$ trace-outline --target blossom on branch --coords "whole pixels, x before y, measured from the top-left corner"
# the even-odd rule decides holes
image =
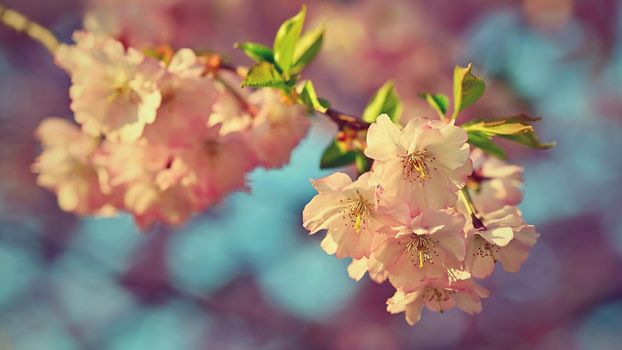
[[[404,313],[409,324],[419,321],[423,307],[440,313],[455,306],[470,314],[479,312],[488,292],[473,281],[491,276],[497,261],[509,272],[517,272],[539,237],[534,227],[525,223],[517,206],[521,200],[522,168],[483,154],[505,157],[505,150],[494,142],[500,137],[535,149],[549,149],[553,144],[539,141],[531,123],[539,119],[522,114],[504,118],[480,119],[456,126],[459,113],[482,97],[486,83],[472,73],[472,65],[454,68],[453,103],[443,93],[420,93],[441,120],[414,118],[400,125],[403,106],[392,80],[382,85],[369,101],[360,118],[334,109],[328,100],[319,97],[311,80],[300,80],[303,69],[314,60],[323,41],[323,28],[303,32],[306,7],[279,28],[272,47],[246,41],[236,45],[255,62],[251,68],[235,67],[217,54],[160,46],[140,51],[130,45],[151,36],[125,37],[123,21],[114,24],[116,38],[106,30],[105,17],[94,16],[91,23],[98,33],[79,31],[74,34],[75,44],[50,45],[57,64],[71,75],[71,105],[77,125],[55,117],[43,120],[35,133],[43,148],[32,167],[38,183],[56,194],[61,209],[83,215],[109,214],[118,211],[130,212],[142,230],[158,223],[176,225],[217,204],[234,191],[248,191],[247,174],[257,168],[280,168],[289,162],[293,150],[308,133],[310,112],[323,113],[339,127],[337,135],[324,151],[320,163],[322,169],[355,165],[358,179],[341,172],[310,182],[317,192],[302,212],[303,226],[312,234],[327,231],[320,247],[329,254],[352,260],[347,270],[350,277],[358,281],[366,275],[378,284],[388,280],[397,292],[387,302],[389,313]],[[124,8],[122,2],[112,0],[112,9]],[[156,4],[167,9],[168,0]],[[141,1],[134,11],[148,4]]]
[[[79,128],[70,122],[59,118],[46,118],[38,127],[35,133],[36,138],[41,142],[43,151],[37,158],[32,166],[32,170],[37,174],[37,184],[56,193],[60,208],[66,211],[84,215],[91,215],[101,213],[109,213],[111,209],[107,206],[109,198],[99,185],[98,170],[92,160],[93,155],[97,148],[98,141],[91,136],[82,133]]]
[[[506,205],[518,205],[522,199],[523,169],[518,166],[509,164],[500,159],[491,157],[487,155],[480,149],[472,149],[470,156],[473,162],[474,171],[467,181],[467,186],[470,190],[471,196],[476,207],[483,212],[490,212],[500,209]]]
[[[262,166],[268,168],[278,168],[288,163],[292,151],[306,135],[310,124],[305,107],[290,100],[274,89],[263,89],[255,92],[249,97],[249,102],[258,108],[257,115],[253,118],[252,129],[249,133],[250,142]]]
[[[324,178],[313,182],[313,186],[319,193],[305,207],[303,211],[303,225],[312,234],[325,229],[327,233],[323,243],[323,248],[330,254],[335,254],[338,258],[349,257],[356,259],[369,256],[373,248],[382,238],[377,231],[384,226],[382,208],[379,207],[378,188],[371,173],[364,174],[353,183],[348,175],[339,172]]]
[[[469,156],[469,146],[466,142],[467,136],[463,129],[446,122],[428,120],[419,118],[410,120],[403,129],[394,124],[387,115],[381,115],[368,131],[365,155],[376,161],[374,166],[388,195],[399,197],[411,202],[417,209],[425,208],[440,209],[455,205],[457,198],[456,193],[465,183],[472,170],[472,165]]]
[[[38,131],[44,150],[33,166],[39,177],[39,184],[57,192],[61,209],[82,214],[93,214],[105,208],[131,212],[143,230],[157,222],[174,225],[181,224],[192,215],[213,206],[234,191],[247,190],[246,175],[259,165],[268,168],[281,167],[288,162],[292,151],[306,134],[309,126],[306,108],[293,102],[273,88],[252,92],[239,88],[240,78],[214,71],[208,65],[207,60],[189,49],[166,52],[161,61],[104,35],[78,31],[74,35],[75,45],[61,45],[55,53],[56,62],[71,75],[72,83],[70,91],[75,118],[82,130],[68,122],[54,119],[43,121]]]
[[[396,288],[409,292],[415,289],[425,280],[431,278],[439,278],[450,268],[458,267],[464,256],[465,250],[464,231],[463,233],[464,221],[463,216],[452,210],[442,210],[436,211],[430,210],[414,215],[408,212],[399,214],[399,220],[402,225],[389,227],[385,232],[390,232],[391,237],[385,240],[372,254],[371,259],[379,262],[388,273],[388,278]]]
[[[479,313],[482,309],[481,299],[488,297],[489,293],[486,289],[478,285],[471,280],[463,280],[450,283],[449,280],[435,280],[428,280],[423,283],[415,290],[409,293],[397,290],[393,296],[387,300],[387,311],[393,314],[404,312],[406,320],[411,326],[419,321],[421,317],[421,313],[424,306],[433,311],[442,313],[454,307],[456,307],[469,314],[474,314]]]
[[[84,132],[93,136],[105,135],[108,139],[125,142],[134,142],[141,136],[144,126],[155,121],[157,110],[161,101],[161,95],[158,89],[157,82],[163,72],[160,63],[131,48],[125,49],[121,43],[108,37],[94,35],[87,32],[75,32],[74,37],[75,45],[61,45],[55,53],[56,62],[69,73],[72,79],[70,94],[72,100],[71,107],[75,115],[75,120],[81,125]]]
[[[368,127],[366,155],[374,160],[370,170],[353,182],[347,174],[337,173],[311,183],[319,193],[307,205],[303,212],[303,225],[313,234],[320,230],[328,231],[321,245],[327,253],[352,258],[348,271],[349,276],[358,281],[367,273],[374,282],[381,283],[388,279],[397,292],[388,301],[388,311],[392,313],[405,312],[407,321],[412,325],[419,320],[424,306],[433,311],[442,312],[455,306],[470,314],[481,311],[481,299],[488,296],[488,291],[476,284],[472,278],[485,278],[491,274],[496,262],[500,261],[506,271],[516,272],[539,237],[533,226],[525,224],[518,209],[508,204],[517,204],[520,199],[520,168],[490,159],[476,150],[471,153],[477,169],[473,172],[466,132],[451,121],[432,121],[424,119],[411,119],[403,129],[386,115],[381,115]],[[458,191],[466,191],[458,200]]]
[[[467,248],[465,260],[465,264],[469,272],[476,278],[485,278],[492,274],[496,261],[500,262],[506,271],[517,272],[527,257],[530,249],[534,246],[539,235],[535,230],[534,226],[526,224],[521,217],[520,211],[516,207],[506,206],[494,212],[484,214],[482,218],[485,228],[476,230],[472,225],[466,225],[470,228],[467,233]]]

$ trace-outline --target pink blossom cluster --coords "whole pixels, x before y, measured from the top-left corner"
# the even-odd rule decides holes
[[[470,150],[466,132],[452,121],[412,119],[403,128],[393,123],[387,115],[382,115],[369,127],[365,155],[374,160],[373,169],[353,181],[348,175],[339,172],[312,182],[318,193],[306,206],[303,212],[303,225],[313,234],[321,230],[327,230],[321,246],[329,254],[335,254],[337,258],[351,258],[352,262],[348,268],[349,275],[359,281],[367,271],[371,279],[379,283],[388,280],[397,290],[387,302],[389,313],[405,312],[407,322],[412,325],[420,319],[423,306],[440,313],[455,306],[471,315],[481,310],[481,300],[490,293],[475,281],[491,275],[498,261],[506,271],[517,272],[539,236],[534,227],[525,223],[516,205],[521,201],[522,169],[499,160],[490,158],[478,149]]]
[[[223,72],[210,72],[204,59],[189,49],[181,49],[167,59],[156,59],[109,37],[86,32],[75,32],[75,45],[61,45],[55,53],[56,63],[71,75],[71,108],[78,125],[61,118],[49,118],[42,121],[35,134],[42,144],[42,152],[33,165],[33,169],[38,175],[38,183],[56,193],[61,209],[83,215],[108,214],[121,210],[130,212],[143,229],[157,221],[178,225],[191,215],[215,204],[231,192],[246,189],[245,177],[248,172],[257,167],[273,168],[282,166],[288,162],[292,150],[305,135],[309,126],[306,108],[289,101],[279,90],[265,89],[251,92],[238,88],[239,81]]]

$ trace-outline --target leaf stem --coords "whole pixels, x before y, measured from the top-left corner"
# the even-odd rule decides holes
[[[59,41],[51,31],[35,22],[32,21],[19,12],[0,4],[0,22],[5,26],[12,29],[18,33],[23,34],[43,45],[49,52],[53,54],[59,45]]]

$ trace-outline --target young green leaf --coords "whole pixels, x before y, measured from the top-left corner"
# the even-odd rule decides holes
[[[522,134],[510,135],[499,135],[502,137],[530,148],[543,150],[544,149],[549,149],[555,146],[557,144],[554,142],[546,143],[542,143],[538,138],[535,132],[527,132]]]
[[[355,162],[356,155],[356,151],[349,150],[343,150],[339,145],[336,140],[333,140],[325,150],[321,158],[320,163],[320,168],[324,169],[347,166]]]
[[[274,58],[276,63],[283,73],[286,80],[289,80],[292,66],[294,53],[301,33],[305,18],[306,12],[306,8],[303,4],[301,11],[293,17],[285,21],[278,30],[273,44]]]
[[[393,81],[388,81],[378,90],[368,103],[363,113],[362,120],[371,124],[382,114],[387,114],[393,122],[398,122],[401,115],[403,106],[395,89]]]
[[[458,116],[458,113],[477,101],[483,94],[485,89],[485,85],[484,81],[478,78],[471,73],[472,65],[470,64],[465,67],[456,66],[454,70],[453,84],[454,104],[454,110],[450,119],[453,120]]]
[[[321,47],[324,35],[324,27],[319,27],[306,32],[299,40],[295,48],[293,59],[292,74],[298,74],[315,58]]]
[[[499,158],[503,159],[507,158],[504,150],[493,142],[491,136],[478,131],[472,131],[467,133],[468,137],[468,143],[473,146],[481,149],[485,152]]]
[[[311,81],[307,80],[302,86],[298,94],[301,100],[310,110],[314,110],[322,113],[326,112],[328,106],[323,104],[323,101],[317,97],[315,90]]]
[[[355,154],[355,163],[358,174],[360,175],[370,170],[372,165],[372,160],[366,156],[365,155],[362,151],[356,151]]]
[[[268,61],[266,62],[275,63],[274,59],[274,55],[272,49],[268,47],[261,44],[249,42],[245,42],[243,43],[237,43],[233,46],[242,50],[248,57],[257,62]]]
[[[484,121],[462,126],[467,131],[478,131],[485,134],[491,135],[515,135],[534,131],[533,126],[519,123],[515,123],[503,121],[483,122]]]
[[[278,72],[274,66],[268,62],[264,61],[258,63],[251,67],[245,79],[242,84],[242,87],[246,86],[255,87],[282,87],[286,86],[286,83],[282,77]]]
[[[444,120],[449,104],[449,98],[445,95],[440,93],[438,94],[421,93],[420,97],[424,98],[429,105],[437,112],[441,120]]]
[[[548,149],[554,146],[556,143],[543,143],[539,140],[531,123],[541,120],[538,118],[531,117],[521,113],[520,115],[508,117],[485,120],[476,120],[463,124],[462,127],[468,132],[477,132],[491,137],[496,135],[501,137],[534,149]]]
[[[318,98],[320,105],[327,109],[330,108],[331,104],[330,103],[327,99],[323,98]]]

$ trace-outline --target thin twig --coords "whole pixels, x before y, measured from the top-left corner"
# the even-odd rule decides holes
[[[242,109],[248,113],[253,117],[255,117],[257,113],[257,109],[247,101],[245,97],[241,95],[237,89],[230,84],[224,79],[216,74],[214,77],[218,82],[222,84],[225,89],[233,96],[242,108]]]
[[[364,130],[369,129],[370,123],[363,121],[356,117],[339,111],[332,108],[329,108],[323,113],[336,123],[340,129],[346,128],[347,127],[354,130]]]
[[[371,124],[364,121],[352,115],[341,112],[333,108],[328,108],[323,114],[330,118],[334,122],[338,125],[339,129],[349,128],[355,130],[364,130],[368,129]],[[249,68],[236,66],[222,62],[219,62],[218,69],[226,70],[227,71],[232,72],[244,78]]]
[[[27,35],[27,36],[43,45],[49,52],[53,54],[59,45],[59,42],[55,35],[49,30],[35,22],[32,21],[19,12],[0,4],[0,22],[7,27],[12,29],[18,33]]]

